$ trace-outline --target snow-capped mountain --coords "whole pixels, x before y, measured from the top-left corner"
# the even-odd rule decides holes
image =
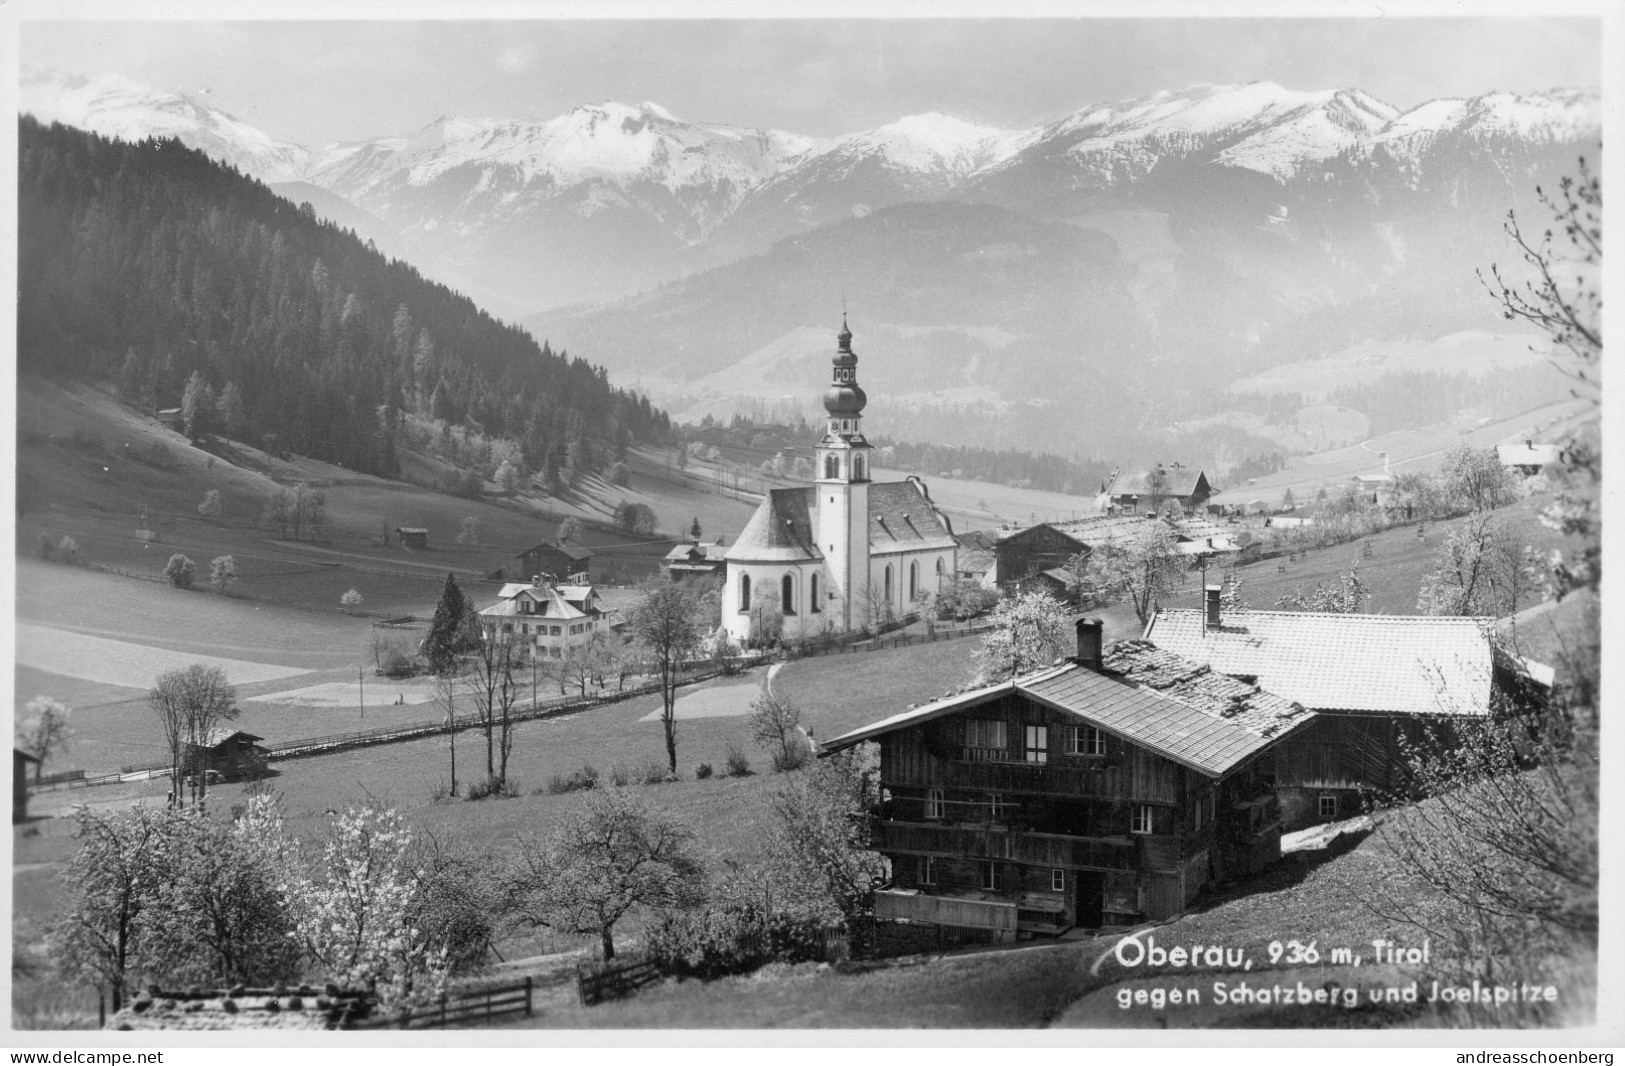
[[[1393,203],[1396,196],[1421,196],[1456,205],[1465,197],[1494,198],[1546,159],[1590,143],[1600,131],[1600,99],[1596,92],[1566,90],[1433,101],[1404,113],[1356,88],[1299,91],[1268,82],[1190,88],[1139,99],[1089,105],[1053,123],[1027,130],[996,129],[938,113],[908,116],[872,130],[822,140],[788,132],[681,120],[656,104],[586,104],[543,122],[443,116],[414,133],[313,149],[278,141],[193,96],[139,85],[119,76],[28,73],[22,80],[23,110],[122,138],[170,134],[269,182],[305,181],[355,205],[401,236],[406,254],[423,266],[514,307],[611,298],[762,250],[778,238],[907,202],[953,199],[991,204],[1043,218],[1069,218],[1114,207],[1151,205],[1178,213],[1227,212],[1242,221],[1274,212],[1312,186],[1316,211],[1336,213],[1338,203]]]
[[[303,176],[311,155],[305,148],[277,140],[226,112],[182,93],[153,88],[113,73],[88,76],[51,71],[25,71],[20,80],[19,111],[32,114],[42,122],[59,122],[125,141],[152,137],[174,137],[267,183],[298,180]]]
[[[409,189],[444,188],[443,217],[464,225],[477,224],[482,216],[510,217],[543,200],[557,198],[585,186],[595,191],[571,198],[574,211],[587,216],[617,206],[637,205],[653,212],[692,241],[733,208],[742,193],[783,168],[786,161],[816,146],[814,139],[778,131],[684,122],[653,102],[634,107],[612,102],[580,106],[564,115],[539,123],[442,117],[412,135],[330,147],[317,154],[309,178],[348,197],[388,210]]]

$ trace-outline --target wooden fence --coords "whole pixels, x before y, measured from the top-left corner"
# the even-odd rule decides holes
[[[401,726],[386,726],[371,730],[328,735],[264,745],[271,761],[327,754],[362,746],[419,739],[477,727],[484,723],[481,713],[473,712],[448,721],[444,719]],[[512,708],[509,720],[517,722],[558,716],[660,692],[659,682],[653,682],[618,692]],[[168,775],[172,766],[166,761],[123,766],[119,772],[84,777],[42,786],[39,791],[107,784],[146,777]],[[709,668],[681,678],[679,684],[685,686],[709,680],[721,674],[720,670]]]
[[[594,960],[577,964],[577,984],[580,1001],[583,1006],[592,1006],[610,1000],[622,998],[639,988],[661,979],[662,973],[654,960],[638,956],[610,960]]]
[[[436,1003],[416,1007],[397,1014],[371,1017],[343,1024],[344,1029],[424,1029],[483,1023],[502,1015],[522,1013],[528,1017],[533,1015],[533,979],[527,975],[520,983],[492,987],[450,995],[442,994]]]

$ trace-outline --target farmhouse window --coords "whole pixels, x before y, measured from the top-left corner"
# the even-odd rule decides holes
[[[996,822],[1002,821],[1009,812],[1010,805],[1002,793],[994,792],[989,795],[989,811],[991,820]]]
[[[1335,818],[1338,813],[1338,797],[1334,794],[1325,794],[1320,796],[1318,802],[1319,816],[1323,818]]]
[[[1131,818],[1130,831],[1135,834],[1151,834],[1153,830],[1153,806],[1146,804],[1135,805],[1131,812]]]
[[[1004,886],[1003,870],[1001,864],[991,861],[983,861],[982,866],[982,875],[981,884],[984,891],[1002,891]]]
[[[934,788],[927,791],[925,818],[939,820],[944,817],[945,809],[945,802],[944,791],[939,788]]]
[[[937,884],[936,875],[936,856],[917,856],[917,880],[920,885],[933,885]]]
[[[1006,723],[1001,720],[970,719],[965,722],[966,734],[966,758],[973,761],[985,761],[1001,759],[1005,757],[1007,745],[1006,734]]]
[[[1047,763],[1048,753],[1047,726],[1041,725],[1027,725],[1025,729],[1025,744],[1024,757],[1026,762],[1040,764]]]
[[[1058,868],[1052,870],[1052,877],[1051,890],[1055,892],[1064,892],[1066,889],[1066,870]]]
[[[1099,756],[1105,755],[1105,736],[1098,728],[1090,726],[1074,726],[1068,728],[1067,753],[1072,755]]]

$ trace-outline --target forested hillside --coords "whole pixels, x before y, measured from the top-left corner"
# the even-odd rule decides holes
[[[524,330],[497,321],[463,297],[274,193],[174,139],[125,143],[24,117],[19,130],[19,371],[116,384],[127,403],[145,408],[203,405],[217,432],[388,476],[396,473],[396,440],[408,418],[469,425],[489,436],[517,439],[530,470],[596,469],[632,442],[662,439],[669,421],[645,399],[612,387],[602,369],[539,346]]]

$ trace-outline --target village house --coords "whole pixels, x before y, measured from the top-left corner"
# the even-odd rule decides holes
[[[936,701],[839,736],[822,745],[825,755],[871,740],[880,744],[881,808],[872,821],[874,846],[891,864],[891,884],[875,895],[878,919],[944,927],[959,943],[1128,925],[1175,916],[1210,882],[1246,876],[1279,858],[1280,824],[1272,787],[1270,755],[1283,741],[1306,728],[1315,716],[1292,701],[1133,640],[1102,649],[1102,622],[1086,618],[1077,624],[1077,655],[1060,665]]]
[[[1074,557],[1091,551],[1089,545],[1048,523],[1041,523],[1009,532],[997,539],[994,544],[995,566],[994,583],[998,585],[1030,579],[1044,571],[1065,568]]]
[[[27,820],[27,807],[28,799],[27,776],[31,763],[36,765],[41,761],[31,754],[14,747],[13,768],[13,824],[19,824]]]
[[[1558,462],[1561,451],[1560,446],[1553,444],[1536,444],[1531,438],[1519,443],[1497,445],[1496,451],[1498,459],[1502,466],[1524,476],[1535,476],[1540,474],[1545,468]]]
[[[1357,496],[1364,503],[1386,508],[1390,501],[1394,477],[1390,472],[1354,474],[1353,482]]]
[[[611,615],[603,609],[598,592],[591,585],[555,584],[538,575],[529,583],[513,583],[502,586],[497,603],[478,612],[485,639],[517,640],[530,656],[539,659],[564,659],[610,629]]]
[[[1202,509],[1214,492],[1203,471],[1191,469],[1177,462],[1166,467],[1159,462],[1150,470],[1115,474],[1102,493],[1110,507],[1121,511],[1158,513],[1169,500],[1177,501],[1188,513]]]
[[[1481,719],[1491,713],[1495,693],[1524,696],[1529,676],[1550,679],[1550,671],[1536,664],[1514,662],[1494,650],[1487,618],[1342,614],[1263,610],[1221,612],[1219,585],[1205,587],[1205,609],[1158,609],[1146,625],[1143,638],[1158,647],[1223,674],[1259,685],[1316,713],[1314,720],[1283,744],[1275,759],[1275,784],[1287,830],[1352,817],[1377,796],[1408,794],[1411,784],[1403,745],[1454,721]]]
[[[520,554],[517,558],[517,565],[513,572],[516,577],[528,575],[543,575],[555,581],[568,581],[582,586],[591,584],[590,565],[594,553],[583,547],[563,542],[544,542]]]
[[[399,527],[395,530],[399,543],[404,547],[418,549],[427,549],[428,528],[419,527]]]
[[[932,501],[923,481],[913,475],[901,482],[871,482],[873,449],[862,432],[861,417],[868,398],[856,380],[857,357],[851,347],[852,335],[844,320],[833,362],[833,382],[822,398],[828,417],[825,434],[815,447],[813,486],[770,490],[725,556],[722,625],[733,639],[747,645],[773,634],[789,640],[817,638],[874,628],[912,612],[954,580],[958,548],[950,522]]]
[[[188,776],[205,775],[216,775],[225,780],[251,779],[263,776],[267,770],[269,751],[255,743],[265,738],[244,731],[217,725],[197,742],[187,742],[182,765],[187,768]]]
[[[666,554],[660,564],[670,580],[682,580],[720,575],[724,572],[726,551],[722,537],[718,537],[715,543],[703,543],[698,540],[679,544]]]

